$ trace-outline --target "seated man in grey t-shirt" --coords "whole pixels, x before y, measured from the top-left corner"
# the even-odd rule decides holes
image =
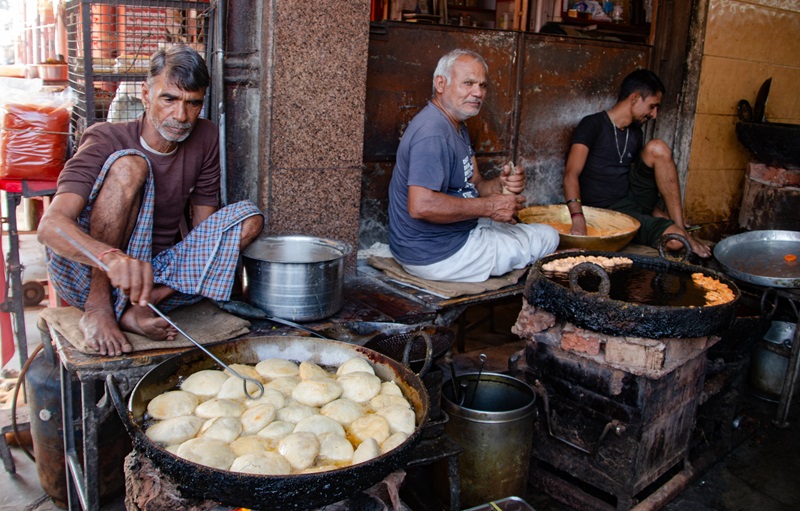
[[[425,279],[458,282],[479,282],[526,266],[555,250],[559,241],[558,233],[550,226],[534,224],[517,224],[515,215],[525,202],[522,194],[526,181],[524,171],[512,172],[509,164],[498,177],[487,181],[478,172],[474,153],[464,121],[478,114],[486,96],[488,68],[484,59],[475,52],[457,49],[440,58],[433,79],[433,97],[427,106],[412,120],[401,139],[389,191],[389,227],[390,249],[394,257],[408,273]]]

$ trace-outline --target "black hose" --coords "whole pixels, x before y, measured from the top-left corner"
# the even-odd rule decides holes
[[[35,462],[35,456],[27,448],[23,443],[19,435],[16,419],[16,407],[20,385],[24,380],[25,375],[30,365],[43,346],[41,343],[27,359],[21,370],[14,388],[13,397],[11,408],[11,422],[13,435],[18,445],[31,460]]]

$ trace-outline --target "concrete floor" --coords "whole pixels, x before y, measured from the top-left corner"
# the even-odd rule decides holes
[[[800,509],[800,415],[796,398],[790,412],[790,428],[778,429],[771,422],[776,413],[777,405],[747,395],[740,422],[741,442],[730,452],[693,480],[687,488],[663,509],[669,511],[794,511]],[[478,354],[484,353],[489,357],[483,370],[501,372],[506,370],[509,355],[523,348],[524,344],[509,332],[521,303],[515,299],[494,310],[494,331],[486,320],[467,333],[466,353],[453,356],[457,373],[478,370]],[[58,509],[40,487],[35,464],[28,459],[18,447],[11,447],[18,473],[12,475],[0,469],[0,511],[13,510],[49,511]],[[571,508],[542,493],[532,491],[524,498],[538,511],[571,511]],[[31,353],[40,340],[35,324],[41,306],[30,308],[26,313],[27,330]],[[479,320],[487,314],[487,309],[475,308],[467,311],[468,322]],[[125,508],[121,496],[103,507],[103,511],[117,511]],[[17,365],[13,361],[7,368]]]

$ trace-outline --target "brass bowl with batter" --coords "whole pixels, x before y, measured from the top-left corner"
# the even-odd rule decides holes
[[[533,206],[522,209],[518,215],[522,222],[530,224],[536,223],[550,225],[558,231],[560,238],[559,249],[577,249],[611,251],[618,251],[627,245],[634,237],[640,226],[639,221],[625,214],[605,209],[584,206],[583,211],[587,226],[587,236],[581,236],[569,234],[572,224],[569,210],[565,204]]]

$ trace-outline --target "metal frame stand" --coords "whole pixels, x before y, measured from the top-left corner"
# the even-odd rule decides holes
[[[55,194],[55,181],[0,180],[0,187],[6,194],[7,216],[4,220],[8,225],[9,250],[5,270],[8,276],[0,305],[0,313],[10,313],[14,319],[12,327],[14,331],[16,343],[16,349],[21,369],[28,360],[28,343],[25,325],[22,274],[24,267],[21,263],[19,253],[20,249],[16,210],[23,197],[30,198]],[[0,444],[0,455],[3,459],[6,472],[15,473],[16,468],[7,445],[4,439]],[[29,428],[29,422],[22,422],[17,424],[20,430],[25,430]],[[6,433],[7,428],[3,427],[2,434]]]
[[[776,293],[781,297],[786,298],[789,302],[796,317],[796,326],[789,358],[787,369],[785,374],[778,406],[776,417],[773,421],[776,427],[782,428],[786,428],[790,425],[787,419],[794,392],[794,389],[800,368],[800,312],[796,304],[800,301],[800,290],[793,291],[789,290],[780,290]]]
[[[17,226],[16,208],[21,202],[22,194],[20,193],[6,191],[7,215],[6,220],[8,224],[9,251],[6,260],[6,269],[8,276],[7,288],[4,292],[4,300],[0,308],[4,312],[12,314],[14,321],[16,348],[20,362],[21,368],[27,360],[28,354],[27,339],[25,325],[22,283],[22,273],[23,267],[20,262],[19,251],[19,237]]]

